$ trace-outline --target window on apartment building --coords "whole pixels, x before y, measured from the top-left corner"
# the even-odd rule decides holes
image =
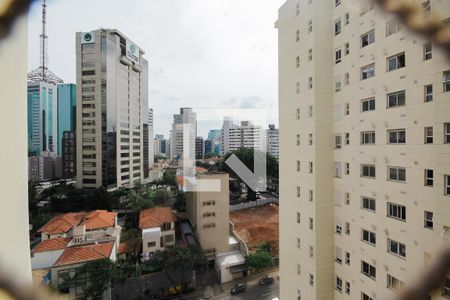
[[[344,25],[348,25],[350,20],[350,18],[349,13],[345,13],[344,18]]]
[[[309,274],[309,284],[312,286],[314,286],[314,275],[313,274]]]
[[[388,94],[387,95],[387,108],[397,107],[402,106],[404,106],[406,101],[406,95],[404,89],[403,91],[399,91]]]
[[[364,261],[361,261],[361,272],[365,275],[373,279],[376,279],[376,267]]]
[[[341,81],[340,76],[336,76],[338,77],[335,77],[335,91],[336,93],[341,91]]]
[[[335,249],[335,260],[337,263],[342,264],[342,250],[341,248],[336,246]]]
[[[309,173],[312,174],[313,172],[313,162],[309,162]]]
[[[345,233],[346,235],[350,235],[350,224],[349,222],[345,222]]]
[[[364,15],[365,14],[374,8],[374,4],[373,1],[369,0],[364,0],[360,2],[360,16]]]
[[[345,163],[345,175],[350,175],[350,163]]]
[[[375,98],[367,98],[369,99],[365,99],[361,100],[361,112],[374,111],[376,106],[375,103]]]
[[[387,205],[387,215],[388,217],[396,219],[405,221],[406,219],[406,207],[402,205],[388,202]]]
[[[297,186],[297,193],[296,193],[298,198],[302,197],[301,196],[301,190],[300,186]]]
[[[313,57],[313,54],[312,49],[308,49],[308,61],[312,61]]]
[[[297,3],[296,6],[296,16],[299,16],[300,14],[300,3]]]
[[[342,55],[341,48],[337,48],[339,49],[335,49],[335,64],[336,64],[340,63],[342,59]]]
[[[314,106],[310,105],[308,107],[308,117],[313,117],[313,107]]]
[[[213,200],[209,201],[203,201],[203,206],[213,206],[215,205],[215,201]]]
[[[346,192],[345,195],[345,203],[346,205],[350,205],[350,193]]]
[[[387,274],[387,288],[397,291],[403,288],[404,284],[403,282],[389,274]]]
[[[301,300],[301,292],[298,288],[297,291],[297,300]]]
[[[314,247],[310,245],[309,248],[309,254],[310,258],[313,258],[314,256]]]
[[[361,208],[364,209],[374,212],[376,211],[376,201],[375,199],[371,197],[363,196],[361,199]]]
[[[344,83],[345,85],[349,85],[350,83],[350,77],[349,73],[345,73],[344,76]]]
[[[147,246],[148,248],[155,247],[156,246],[156,242],[154,241],[150,241],[152,242],[147,242]]]
[[[213,217],[215,216],[215,212],[206,212],[202,214],[204,215],[203,216],[204,218]],[[170,230],[170,223],[167,223],[169,226],[168,230]]]
[[[350,282],[346,281],[345,289],[345,293],[349,295],[350,295]]]
[[[351,256],[349,252],[345,252],[345,264],[350,265],[350,258]]]
[[[301,162],[297,160],[297,169],[296,167],[297,172],[300,172],[301,166]]]
[[[313,134],[311,133],[309,134],[308,135],[308,141],[309,145],[313,145]]]
[[[309,89],[312,89],[313,87],[313,79],[314,78],[310,77],[308,79],[308,85]]]
[[[345,133],[345,145],[350,145],[350,133]]]
[[[299,42],[300,40],[300,30],[296,30],[296,42]]]
[[[406,169],[402,167],[388,167],[388,180],[393,181],[398,181],[405,182],[406,180]]]
[[[429,84],[424,86],[424,102],[429,102],[433,101],[433,85],[431,84]]]
[[[300,68],[300,58],[298,55],[296,58],[296,68]]]
[[[350,45],[347,41],[347,43],[345,43],[344,47],[345,51],[344,49],[345,52],[345,55],[349,55],[350,53]]]
[[[314,198],[314,194],[313,190],[310,189],[309,192],[309,201],[312,202]]]
[[[209,224],[204,224],[203,227],[204,229],[215,228],[216,224],[215,226],[215,223],[207,223]]]
[[[364,241],[370,244],[375,246],[376,244],[376,233],[365,229],[362,229],[361,233],[362,239],[362,241]]]
[[[300,108],[297,108],[296,111],[296,119],[299,120],[300,118]]]
[[[425,169],[424,172],[424,185],[427,186],[432,187],[434,184],[434,171],[431,169]]]
[[[374,64],[370,64],[370,65],[362,67],[361,70],[361,80],[365,80],[371,78],[375,76],[375,66]]]
[[[389,130],[387,131],[388,135],[388,144],[405,144],[406,142],[406,130],[404,129],[392,129],[394,130]]]
[[[300,212],[297,212],[296,217],[297,215],[297,223],[300,223],[301,221],[301,216]]]
[[[376,31],[372,30],[368,32],[362,35],[361,34],[360,41],[360,47],[363,48],[375,42],[375,32]]]
[[[430,42],[428,42],[423,45],[423,58],[424,60],[428,60],[432,58],[432,43]]]
[[[443,91],[445,92],[449,92],[450,90],[450,70],[448,71],[443,72]]]
[[[312,20],[309,20],[308,25],[308,33],[311,33],[313,28]]]
[[[297,134],[296,137],[296,145],[299,146],[300,144],[300,134]]]
[[[341,22],[340,18],[336,20],[335,19],[334,25],[334,29],[335,35],[337,35],[341,33]]]
[[[444,178],[444,194],[448,196],[450,195],[450,175],[445,175]]]
[[[335,176],[336,178],[340,178],[342,177],[341,162],[335,162]]]
[[[387,239],[387,247],[388,247],[387,251],[392,254],[405,258],[406,256],[406,248],[405,244],[402,243],[391,239]]]
[[[424,143],[427,144],[432,144],[433,142],[433,127],[425,127],[424,130]]]
[[[301,265],[299,264],[297,264],[297,274],[300,275],[301,273]]]
[[[336,134],[338,135],[335,135],[335,149],[341,149],[342,147],[342,136],[340,134]]]
[[[375,300],[366,294],[362,292],[361,293],[361,300]]]
[[[375,165],[373,165],[363,164],[361,167],[361,177],[365,177],[374,178],[376,177],[376,170]]]
[[[375,131],[363,131],[365,132],[361,132],[361,145],[374,144],[375,144]]]
[[[340,220],[336,220],[335,227],[335,233],[336,233],[340,235],[342,234],[342,224]]]
[[[403,52],[387,58],[387,70],[388,72],[392,71],[405,67],[405,53]]]
[[[450,123],[444,123],[444,143],[450,143]]]
[[[314,226],[314,222],[312,218],[309,218],[309,229],[313,230]]]
[[[301,247],[301,239],[299,238],[297,238],[297,249],[300,249]]]
[[[395,19],[391,19],[393,20],[389,20],[386,24],[386,36],[389,36],[396,33],[401,30],[401,24]]]
[[[343,284],[343,280],[340,277],[336,276],[335,277],[335,286],[336,290],[342,293]]]
[[[300,82],[296,82],[296,94],[300,94]]]
[[[450,278],[446,278],[443,285],[442,295],[445,296],[445,297],[450,299]]]
[[[348,102],[344,104],[344,115],[348,116],[349,114],[350,116],[350,102],[349,104]]]
[[[337,7],[341,4],[341,0],[335,0],[335,7]]]
[[[424,227],[429,229],[433,229],[434,222],[433,221],[433,212],[428,211],[424,211]]]

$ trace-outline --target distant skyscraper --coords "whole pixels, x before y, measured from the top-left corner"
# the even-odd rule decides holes
[[[279,130],[275,128],[275,125],[269,125],[269,129],[266,132],[266,140],[267,138],[266,147],[267,147],[266,151],[277,159],[279,159]]]
[[[205,147],[204,140],[202,137],[196,137],[195,146],[195,158],[198,159],[203,159],[204,155],[204,151]]]
[[[63,131],[62,143],[62,178],[75,178],[76,174],[76,131]]]
[[[149,178],[149,171],[152,167],[154,162],[154,140],[153,135],[154,137],[153,126],[153,109],[148,108],[148,117],[146,121],[143,125],[143,151],[144,158],[143,160],[144,178]]]
[[[111,189],[131,185],[138,181],[144,181],[146,173],[144,163],[149,152],[144,148],[150,145],[144,141],[148,138],[149,131],[144,133],[145,127],[149,126],[148,103],[148,62],[143,56],[145,52],[119,31],[114,29],[100,29],[90,32],[77,32],[76,37],[77,69],[77,108],[77,144],[77,186],[83,188],[95,188],[102,186]]]
[[[233,121],[231,117],[225,117],[223,123],[221,133],[221,153],[222,155],[226,155],[230,150],[229,149],[229,131],[230,129],[233,125]]]
[[[211,140],[205,140],[204,143],[205,147],[204,148],[204,154],[213,153],[212,142]]]
[[[57,88],[54,84],[42,82],[33,82],[29,81],[28,85],[28,151],[29,155],[35,155],[39,156],[42,152],[47,151],[56,153],[58,149],[58,138],[57,123],[58,119],[57,100]]]
[[[171,158],[178,159],[183,158],[184,130],[184,125],[186,124],[190,126],[189,137],[190,135],[188,150],[189,148],[189,157],[195,160],[195,142],[197,130],[197,126],[196,113],[193,112],[192,108],[180,108],[180,114],[175,114],[171,132],[171,144],[170,148]]]
[[[68,131],[76,132],[76,85],[71,83],[67,84],[58,84],[57,89],[57,104],[58,114],[57,118],[58,138],[58,155],[62,155],[62,146],[63,132]]]
[[[221,130],[217,129],[213,129],[208,132],[208,140],[214,140],[219,139],[221,134]]]

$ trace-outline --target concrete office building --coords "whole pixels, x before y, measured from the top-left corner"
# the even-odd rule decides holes
[[[57,125],[58,121],[57,96],[57,88],[55,84],[44,82],[36,82],[28,81],[27,88],[28,93],[27,98],[28,124],[28,150],[29,156],[39,156],[43,151],[58,152],[58,129]]]
[[[196,174],[197,180],[211,180],[220,181],[220,192],[195,191],[195,192],[190,191],[186,192],[187,213],[194,230],[196,236],[208,260],[213,260],[216,254],[229,251],[229,175],[226,173],[213,173]],[[201,187],[204,185],[200,184],[196,187]],[[213,182],[211,185],[215,185]]]
[[[213,153],[213,147],[212,149],[213,142],[210,140],[205,140],[204,143],[204,155],[208,154],[209,153]]]
[[[145,52],[119,31],[114,29],[101,29],[90,32],[77,32],[76,37],[77,103],[77,170],[77,187],[82,188],[96,188],[104,185],[108,190],[131,185],[138,181],[144,181],[146,173],[144,165],[147,143],[145,143],[144,124],[148,124],[148,61],[143,57]]]
[[[69,131],[76,132],[76,85],[70,83],[68,84],[58,84],[57,87],[57,112],[58,110],[57,119],[58,145],[58,155],[62,156],[62,142],[63,136],[65,131]]]
[[[149,108],[147,110],[148,117],[147,120],[143,125],[143,151],[144,158],[143,162],[144,174],[144,179],[148,179],[149,175],[149,170],[153,167],[154,161],[154,141],[153,118],[153,109]]]
[[[196,113],[190,108],[180,108],[180,114],[174,114],[170,140],[170,158],[175,159],[183,159],[184,132],[183,134],[185,123],[189,128],[189,141],[188,150],[189,158],[195,159],[195,141],[197,134],[197,126]]]
[[[165,156],[166,154],[166,141],[168,141],[164,139],[164,135],[160,135],[156,134],[154,140],[154,151],[155,155],[161,155]]]
[[[195,144],[195,158],[198,159],[203,159],[204,155],[205,147],[205,142],[203,138],[201,137],[196,137]]]
[[[389,299],[420,270],[434,255],[442,240],[449,240],[450,213],[450,65],[444,52],[428,41],[408,33],[392,16],[381,12],[369,2],[352,0],[319,1],[289,0],[280,8],[277,25],[279,36],[280,193],[280,251],[281,299],[306,299],[311,300],[334,299]],[[431,0],[426,7],[446,18],[450,18],[450,1]],[[440,300],[449,298],[450,282],[448,278],[442,288],[431,295],[429,299]]]
[[[75,178],[76,174],[76,131],[63,131],[62,144],[62,177],[66,179],[71,178]]]
[[[277,159],[279,159],[279,130],[275,128],[275,125],[271,124],[266,132],[266,140],[267,138],[266,144],[267,148],[267,152],[273,156]]]
[[[223,121],[223,125],[222,125],[220,142],[221,146],[221,153],[219,154],[225,155],[232,150],[229,149],[229,131],[230,129],[233,125],[233,119],[230,117],[225,117]]]

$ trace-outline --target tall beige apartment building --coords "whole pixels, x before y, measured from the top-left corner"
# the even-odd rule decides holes
[[[202,174],[196,174],[197,182],[197,191],[187,191],[186,196],[187,208],[186,210],[198,241],[206,256],[210,261],[215,259],[216,254],[230,251],[229,242],[230,231],[229,222],[229,176],[227,173],[213,172]],[[220,188],[220,192],[216,191],[210,187],[216,188]]]
[[[353,299],[371,300],[392,299],[403,285],[407,285],[423,266],[435,257],[436,250],[450,240],[450,62],[443,52],[430,42],[407,32],[392,16],[383,13],[371,3],[359,0],[288,0],[280,9],[276,24],[279,34],[280,187],[280,259],[281,299],[303,299],[310,300]],[[443,22],[450,23],[450,2],[439,0],[415,1],[424,7],[424,16],[430,12],[440,14]],[[450,298],[450,275],[440,290],[431,295],[429,299],[441,300]]]
[[[119,31],[114,29],[100,29],[89,32],[77,32],[76,37],[77,102],[77,168],[77,187],[82,188],[96,188],[103,185],[108,189],[118,188],[125,185],[131,185],[135,182],[145,180],[150,166],[148,155],[149,140],[150,136],[147,128],[152,127],[148,113],[148,62],[143,56],[145,52]]]

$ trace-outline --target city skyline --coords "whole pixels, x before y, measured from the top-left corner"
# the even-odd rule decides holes
[[[228,1],[224,2],[205,2],[193,1],[174,4],[160,1],[143,2],[135,1],[129,5],[141,8],[124,12],[117,1],[76,3],[64,1],[48,1],[47,25],[49,50],[49,68],[67,83],[75,83],[75,32],[92,30],[98,28],[118,28],[146,50],[150,64],[149,73],[149,106],[155,110],[155,132],[168,136],[173,115],[180,107],[207,108],[211,107],[224,108],[264,108],[271,114],[267,116],[268,123],[278,124],[277,56],[277,33],[274,27],[277,9],[284,1],[278,0],[270,3]],[[28,34],[29,70],[35,69],[39,64],[39,39],[41,15],[41,3],[38,1],[33,4],[29,15]],[[108,6],[111,14],[97,14],[104,6]],[[207,135],[207,129],[199,128],[199,135]],[[258,7],[258,14],[252,14],[254,7]],[[172,18],[166,18],[169,11]],[[219,124],[210,128],[219,128]],[[136,22],[129,22],[130,18]]]

